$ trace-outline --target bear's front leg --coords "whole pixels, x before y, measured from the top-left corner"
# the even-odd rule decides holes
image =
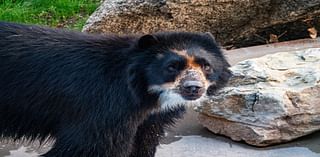
[[[160,140],[164,135],[164,129],[170,126],[174,125],[175,121],[180,118],[182,117],[185,112],[185,107],[181,106],[179,106],[171,109],[167,109],[163,111],[153,113],[139,126],[136,134],[134,139],[134,143],[132,151],[130,155],[130,157],[154,157],[156,152],[156,148],[159,144]]]

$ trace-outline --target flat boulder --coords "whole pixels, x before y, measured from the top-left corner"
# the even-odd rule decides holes
[[[221,134],[227,136],[236,141],[244,141],[249,144],[257,146],[266,146],[289,141],[316,131],[320,129],[320,48],[312,48],[299,51],[289,52],[283,52],[243,61],[230,68],[232,69],[233,75],[228,85],[195,109],[200,113],[198,117],[201,124],[216,134]]]

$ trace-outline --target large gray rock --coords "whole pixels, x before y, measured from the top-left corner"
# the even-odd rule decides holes
[[[263,30],[268,27],[308,18],[313,18],[320,14],[320,0],[232,0],[105,0],[92,16],[88,20],[83,30],[87,32],[103,33],[146,33],[164,30],[180,30],[189,31],[212,32],[222,44],[242,41],[243,37],[252,36],[257,32]],[[303,32],[304,30],[298,30]]]
[[[199,119],[202,124],[214,133],[226,135],[237,141],[242,140],[250,144],[258,146],[264,146],[289,141],[311,133],[320,129],[320,49],[313,48],[295,52],[285,52],[269,55],[259,58],[243,61],[237,64],[231,68],[233,75],[228,85],[217,94],[196,108],[196,110],[200,112]]]

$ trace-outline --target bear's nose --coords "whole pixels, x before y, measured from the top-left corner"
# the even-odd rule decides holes
[[[201,96],[203,91],[202,88],[203,90],[204,85],[199,81],[187,81],[183,83],[183,90],[187,95],[194,96]]]

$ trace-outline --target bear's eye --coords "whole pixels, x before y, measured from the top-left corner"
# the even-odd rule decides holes
[[[212,73],[213,70],[210,64],[203,58],[197,58],[196,61],[199,65],[201,65],[202,70],[206,73],[208,74]]]
[[[212,71],[212,69],[210,65],[206,64],[205,63],[202,67],[203,70],[207,73],[211,73]]]
[[[167,67],[167,71],[170,73],[177,73],[179,69],[177,68],[179,68],[177,64],[169,64]]]

